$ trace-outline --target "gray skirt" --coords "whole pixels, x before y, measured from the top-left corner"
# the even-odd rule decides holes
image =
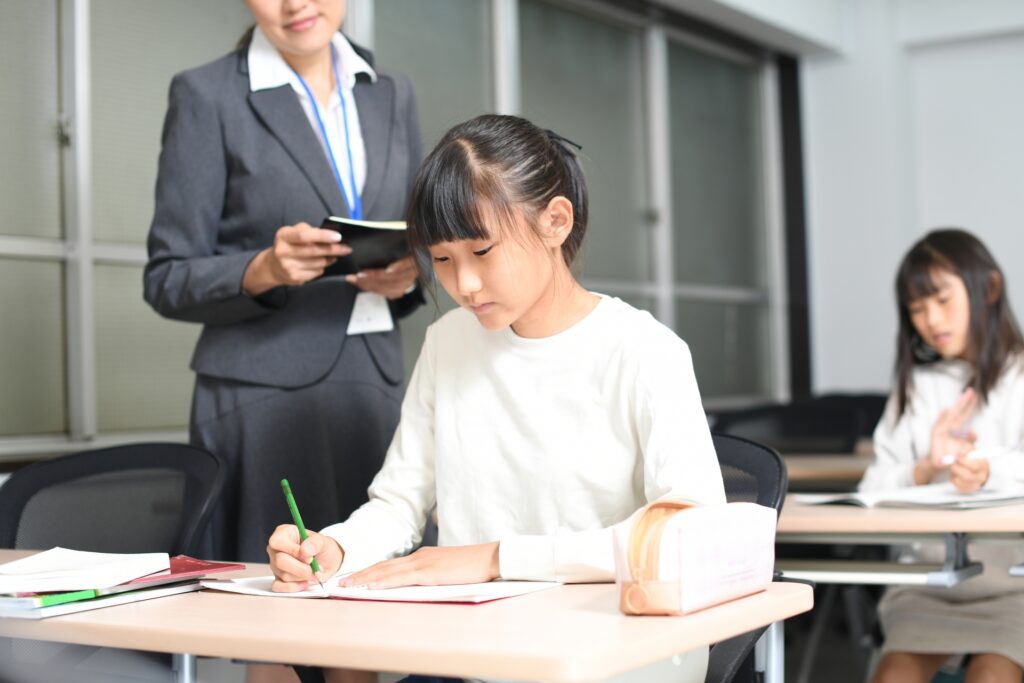
[[[229,468],[226,490],[217,505],[202,549],[204,556],[221,560],[265,562],[267,539],[278,525],[292,523],[279,483],[283,477],[289,480],[306,527],[315,530],[345,519],[367,499],[367,488],[380,467],[398,422],[403,389],[385,380],[374,362],[362,337],[349,337],[331,371],[322,380],[303,388],[285,389],[197,375],[189,434],[193,443],[226,457]]]
[[[1005,656],[1024,668],[1024,578],[1010,577],[1008,571],[1010,566],[1024,561],[1024,538],[1017,545],[993,545],[973,544],[970,548],[970,558],[984,562],[985,572],[952,588],[895,587],[888,590],[879,605],[879,616],[885,638],[881,652],[905,652],[923,654],[948,654],[952,657],[946,666],[955,666],[968,654],[993,653]],[[934,560],[938,557],[922,557],[923,553],[914,553],[921,559]]]

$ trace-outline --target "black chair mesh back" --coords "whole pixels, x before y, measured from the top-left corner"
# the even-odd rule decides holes
[[[713,433],[712,437],[721,468],[726,496],[728,502],[752,502],[781,511],[788,484],[788,479],[785,464],[781,456],[773,449],[742,437],[718,433]]]
[[[145,470],[99,474],[84,477],[78,480],[56,484],[38,491],[26,503],[15,533],[14,548],[42,549],[74,543],[75,549],[99,552],[148,552],[156,548],[173,548],[178,542],[182,518],[186,479],[183,473],[166,469]],[[75,514],[71,511],[88,511],[87,514]]]
[[[722,473],[727,502],[751,502],[774,508],[777,512],[781,511],[788,485],[788,477],[784,461],[777,451],[767,446],[738,436],[718,433],[713,433],[712,438]],[[755,681],[753,650],[757,640],[766,629],[763,628],[714,644],[710,652],[705,683],[726,683]]]
[[[871,437],[876,426],[881,419],[888,399],[888,395],[881,393],[829,393],[811,399],[816,403],[827,405],[856,414],[860,425],[860,437]]]
[[[718,412],[712,428],[717,432],[748,438],[771,447],[783,453],[852,453],[862,430],[861,418],[856,412],[843,406],[816,402],[812,400],[786,404],[768,405],[745,409]]]
[[[56,546],[97,552],[161,552],[194,554],[212,504],[223,488],[225,473],[220,458],[204,450],[183,444],[136,444],[73,454],[33,464],[15,472],[0,490],[0,548],[45,549]]]

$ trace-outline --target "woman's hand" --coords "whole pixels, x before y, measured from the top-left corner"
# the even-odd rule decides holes
[[[950,471],[950,480],[960,493],[972,493],[980,489],[987,482],[990,472],[989,460],[985,458],[972,459],[964,455],[957,458]]]
[[[379,589],[413,585],[444,585],[488,582],[500,576],[498,556],[499,542],[478,545],[439,547],[424,547],[407,556],[381,562],[347,577],[338,584],[343,587],[364,585],[370,588]]]
[[[389,299],[398,299],[405,295],[415,285],[417,276],[417,269],[412,257],[406,257],[390,264],[384,269],[367,269],[357,274],[345,276],[347,281],[364,291],[373,292],[384,296]]]
[[[309,281],[322,274],[325,268],[332,264],[340,257],[352,253],[351,247],[340,243],[341,235],[337,231],[315,228],[305,222],[294,225],[280,227],[276,233],[273,246],[261,252],[250,262],[243,277],[243,288],[248,294],[255,296],[281,285],[299,285]]]
[[[294,592],[304,590],[313,582],[317,580],[310,565],[312,558],[316,556],[320,569],[320,579],[331,577],[336,573],[344,557],[344,553],[336,540],[309,530],[307,540],[302,543],[296,525],[280,525],[275,530],[269,540],[267,548],[271,568],[275,576],[271,589],[277,592]]]

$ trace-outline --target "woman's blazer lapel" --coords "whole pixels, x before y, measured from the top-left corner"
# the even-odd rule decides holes
[[[331,215],[348,216],[348,210],[316,134],[310,125],[294,92],[289,85],[249,93],[249,102],[257,115],[287,151],[315,189]],[[372,215],[373,205],[382,187],[389,156],[391,137],[394,124],[392,115],[394,88],[391,78],[380,77],[373,83],[361,75],[354,91],[366,153],[367,174],[362,195],[363,216]]]
[[[378,75],[376,82],[371,82],[367,76],[361,74],[357,79],[353,92],[359,115],[360,125],[366,151],[367,173],[362,199],[363,216],[373,216],[374,203],[382,188],[386,169],[390,156],[391,135],[395,124],[393,117],[394,84],[390,78]],[[384,216],[389,220],[396,217]]]
[[[250,92],[248,97],[250,105],[273,136],[278,140],[307,178],[323,202],[330,215],[348,216],[348,210],[316,134],[313,130],[292,88],[286,85],[280,87]]]

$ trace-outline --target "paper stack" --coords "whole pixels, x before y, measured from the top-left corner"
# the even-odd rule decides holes
[[[199,579],[211,573],[243,569],[244,565],[201,561],[185,556],[170,557],[165,553],[127,554],[86,552],[54,548],[0,566],[0,617],[36,619],[177,594],[201,589]]]

